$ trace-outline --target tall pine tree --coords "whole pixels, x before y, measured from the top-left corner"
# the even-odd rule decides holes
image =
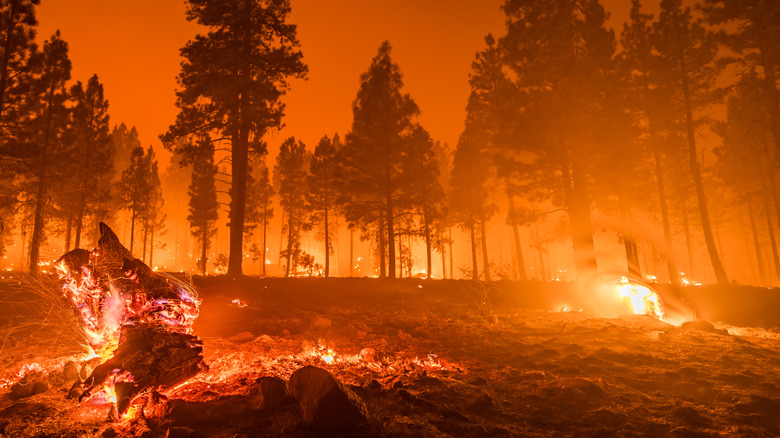
[[[284,106],[280,99],[288,88],[288,77],[304,77],[306,70],[298,44],[295,25],[286,22],[291,10],[289,0],[188,0],[187,19],[207,27],[210,31],[188,42],[181,51],[184,60],[178,79],[177,105],[180,111],[176,121],[161,138],[168,148],[175,150],[177,138],[197,133],[215,134],[214,140],[228,140],[231,160],[230,248],[228,275],[239,276],[243,274],[242,268],[247,179],[251,146],[265,145],[260,140],[268,131],[280,127]]]

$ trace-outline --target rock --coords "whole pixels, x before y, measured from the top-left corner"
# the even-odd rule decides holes
[[[64,365],[62,374],[65,381],[73,381],[79,379],[79,366],[73,361],[67,361]]]
[[[114,438],[120,435],[119,434],[113,427],[112,427],[110,426],[104,430],[101,434],[100,436],[103,438]]]
[[[259,378],[250,390],[250,394],[255,395],[260,395],[262,398],[262,408],[269,408],[285,404],[292,401],[293,399],[288,391],[286,382],[279,377],[265,376],[260,378]]]
[[[315,328],[330,328],[332,324],[332,322],[330,319],[316,315],[315,315],[312,320],[310,326],[310,328],[314,329]]]
[[[680,326],[683,332],[687,331],[696,330],[708,332],[715,333],[723,335],[728,335],[728,331],[724,329],[716,329],[713,324],[707,321],[703,320],[692,321],[685,322]]]
[[[9,398],[15,400],[28,397],[48,391],[49,385],[47,381],[47,377],[44,373],[38,372],[33,372],[27,374],[11,387]]]
[[[353,430],[366,421],[368,416],[366,405],[357,395],[336,379],[326,370],[312,366],[306,366],[297,370],[293,373],[287,386],[291,395],[295,398],[301,409],[304,422],[323,432],[340,432]]]
[[[249,332],[241,332],[227,339],[229,341],[237,343],[244,343],[252,341],[255,338],[253,334]]]

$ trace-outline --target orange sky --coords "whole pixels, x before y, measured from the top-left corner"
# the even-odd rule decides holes
[[[468,92],[467,80],[474,54],[484,47],[484,36],[490,32],[503,34],[503,15],[499,8],[504,0],[293,0],[291,22],[297,23],[304,59],[310,69],[308,81],[295,81],[286,100],[287,105],[286,128],[267,140],[274,150],[286,136],[296,135],[312,149],[321,135],[347,132],[351,123],[351,105],[357,92],[360,73],[366,71],[381,42],[388,39],[394,47],[393,55],[404,76],[406,88],[422,110],[421,122],[434,138],[454,145],[462,128]],[[184,1],[172,0],[44,0],[38,10],[40,40],[46,39],[58,28],[69,45],[74,79],[85,82],[95,72],[104,84],[113,122],[137,126],[144,145],[154,144],[164,162],[167,156],[160,152],[158,137],[175,118],[175,78],[179,70],[179,48],[199,31],[199,27],[184,20]],[[614,0],[619,7],[615,16],[626,16],[628,0]]]

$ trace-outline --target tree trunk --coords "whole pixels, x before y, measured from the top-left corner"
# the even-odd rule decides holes
[[[448,237],[449,257],[450,277],[454,279],[454,259],[452,247],[453,243],[452,234],[452,228],[448,226]]]
[[[147,243],[149,227],[147,217],[146,219],[145,217],[143,227],[144,225],[143,244],[141,260],[146,261]]]
[[[135,225],[136,215],[136,211],[134,207],[132,210],[131,222],[130,241],[129,250],[131,254],[133,254],[134,236]]]
[[[475,233],[475,225],[472,220],[472,222],[470,225],[471,254],[472,258],[472,280],[478,280],[478,274],[479,274],[477,262],[476,244]]]
[[[515,221],[510,217],[510,222],[512,227],[514,242],[517,258],[516,262],[517,266],[518,279],[521,281],[527,281],[528,279],[524,259],[518,227]],[[509,201],[509,209],[510,215],[515,212],[514,202],[512,193],[507,192],[507,196]]]
[[[720,257],[716,247],[712,231],[705,192],[697,157],[693,113],[691,98],[688,80],[685,58],[681,49],[680,58],[680,62],[682,70],[681,75],[686,117],[686,121],[689,152],[689,166],[695,185],[703,232],[710,260],[716,279],[719,284],[728,284],[728,279]]]
[[[207,262],[208,240],[209,231],[208,228],[208,222],[204,221],[201,227],[202,233],[201,240],[202,238],[201,251],[201,260],[200,262],[202,275],[206,276],[207,268]]]
[[[752,233],[753,240],[757,261],[761,285],[767,285],[766,272],[762,256],[758,228],[756,222],[752,204],[748,200],[747,206]]]
[[[386,233],[385,228],[384,221],[380,216],[379,221],[379,228],[378,232],[379,236],[378,242],[379,246],[380,264],[380,271],[379,278],[386,278],[387,274],[386,265]]]
[[[266,242],[267,236],[267,201],[263,203],[262,226],[263,226],[262,243],[263,247],[261,252],[262,256],[262,276],[266,278],[266,264],[267,240]]]
[[[148,265],[151,266],[153,265],[153,256],[155,241],[154,242],[155,228],[156,224],[154,219],[153,218],[151,222],[150,239],[149,260]]]
[[[487,245],[486,222],[487,220],[483,219],[479,221],[480,223],[481,244],[483,263],[483,267],[485,275],[485,281],[492,281],[490,273],[489,264]]]
[[[277,264],[278,268],[277,271],[277,275],[281,273],[282,267],[282,256],[284,240],[285,216],[285,212],[283,207],[282,212],[280,232],[279,248],[278,255],[278,260]]]
[[[424,216],[424,227],[426,246],[426,255],[427,259],[426,270],[426,278],[431,280],[432,262],[431,234],[429,223],[427,209],[426,210]]]
[[[325,260],[324,277],[327,278],[329,277],[329,271],[330,263],[329,265],[330,257],[330,242],[329,223],[328,210],[327,206],[324,211],[325,238]],[[326,207],[327,205],[327,198],[326,200]]]
[[[386,216],[388,245],[388,277],[391,279],[395,279],[396,275],[396,268],[395,239],[394,218],[393,213],[394,211],[393,206],[392,195],[387,193],[386,200],[386,210],[385,212]]]
[[[285,278],[288,278],[290,273],[291,268],[291,264],[293,257],[292,253],[294,244],[293,240],[294,232],[294,213],[292,210],[292,202],[291,198],[289,202],[288,223],[287,252],[285,274]],[[292,196],[290,194],[290,199]],[[297,266],[294,267],[297,269]]]

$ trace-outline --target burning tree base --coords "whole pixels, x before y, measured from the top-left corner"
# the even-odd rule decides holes
[[[124,417],[134,400],[144,394],[171,388],[188,380],[200,372],[209,369],[203,361],[201,341],[191,334],[193,323],[199,312],[200,303],[192,287],[174,278],[156,273],[122,246],[117,237],[109,227],[100,223],[101,239],[91,252],[78,248],[63,256],[55,265],[63,284],[64,295],[73,304],[82,324],[89,346],[102,360],[87,377],[77,381],[68,393],[81,401],[100,391],[104,391],[113,403],[112,418],[118,421]]]

